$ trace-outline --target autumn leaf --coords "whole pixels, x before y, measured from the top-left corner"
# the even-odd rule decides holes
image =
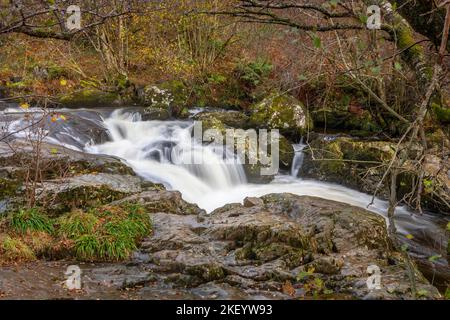
[[[28,103],[24,102],[26,103],[21,103],[20,106],[21,108],[26,110],[30,108],[28,107],[30,107]]]
[[[282,288],[282,292],[290,296],[294,296],[296,291],[295,290],[295,289],[289,281],[287,281],[283,284]]]

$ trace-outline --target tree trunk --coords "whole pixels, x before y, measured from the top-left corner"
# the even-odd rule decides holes
[[[434,2],[438,3],[440,1],[426,0],[416,0],[412,1],[408,0],[394,0],[396,1],[389,0],[392,4],[396,3],[397,5],[398,11],[409,23],[414,30],[431,40],[436,47],[440,47],[442,36],[442,31],[444,30],[444,26],[446,14],[445,5],[438,9]],[[450,41],[447,41],[446,47],[448,52],[450,50]]]

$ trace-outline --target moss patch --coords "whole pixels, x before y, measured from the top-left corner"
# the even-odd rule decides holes
[[[305,133],[308,129],[312,129],[313,125],[304,106],[301,102],[290,96],[275,92],[270,95],[266,98],[251,107],[253,112],[250,118],[250,125],[258,128],[279,129],[281,133],[291,136],[299,136]]]
[[[95,107],[110,106],[116,104],[120,102],[119,95],[115,93],[106,92],[95,89],[85,88],[78,91],[65,95],[60,98],[59,102],[65,106],[70,107]]]

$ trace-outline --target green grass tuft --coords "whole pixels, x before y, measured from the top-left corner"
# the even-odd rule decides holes
[[[10,217],[10,226],[17,232],[21,233],[25,233],[28,231],[42,231],[51,234],[54,232],[54,228],[53,221],[48,217],[38,208],[32,208],[30,209],[22,209],[17,212],[12,213]]]
[[[93,214],[89,212],[86,213],[82,211],[76,211],[67,214],[58,219],[59,227],[58,233],[70,239],[76,239],[85,234],[92,234],[96,225],[99,221],[98,217]]]
[[[118,206],[107,206],[92,210],[84,216],[84,222],[89,222],[83,224],[78,221],[81,219],[69,218],[72,222],[71,227],[61,228],[61,230],[71,230],[71,234],[75,242],[75,251],[78,259],[89,261],[117,261],[127,259],[130,255],[137,247],[137,245],[142,238],[150,234],[152,226],[148,215],[146,211],[142,206],[131,204],[125,204]],[[72,220],[77,221],[75,224]]]

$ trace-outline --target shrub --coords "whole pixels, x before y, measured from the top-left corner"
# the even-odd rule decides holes
[[[259,85],[271,72],[273,67],[271,63],[263,59],[257,59],[256,61],[245,64],[240,64],[236,67],[239,74],[240,79],[253,86]]]

